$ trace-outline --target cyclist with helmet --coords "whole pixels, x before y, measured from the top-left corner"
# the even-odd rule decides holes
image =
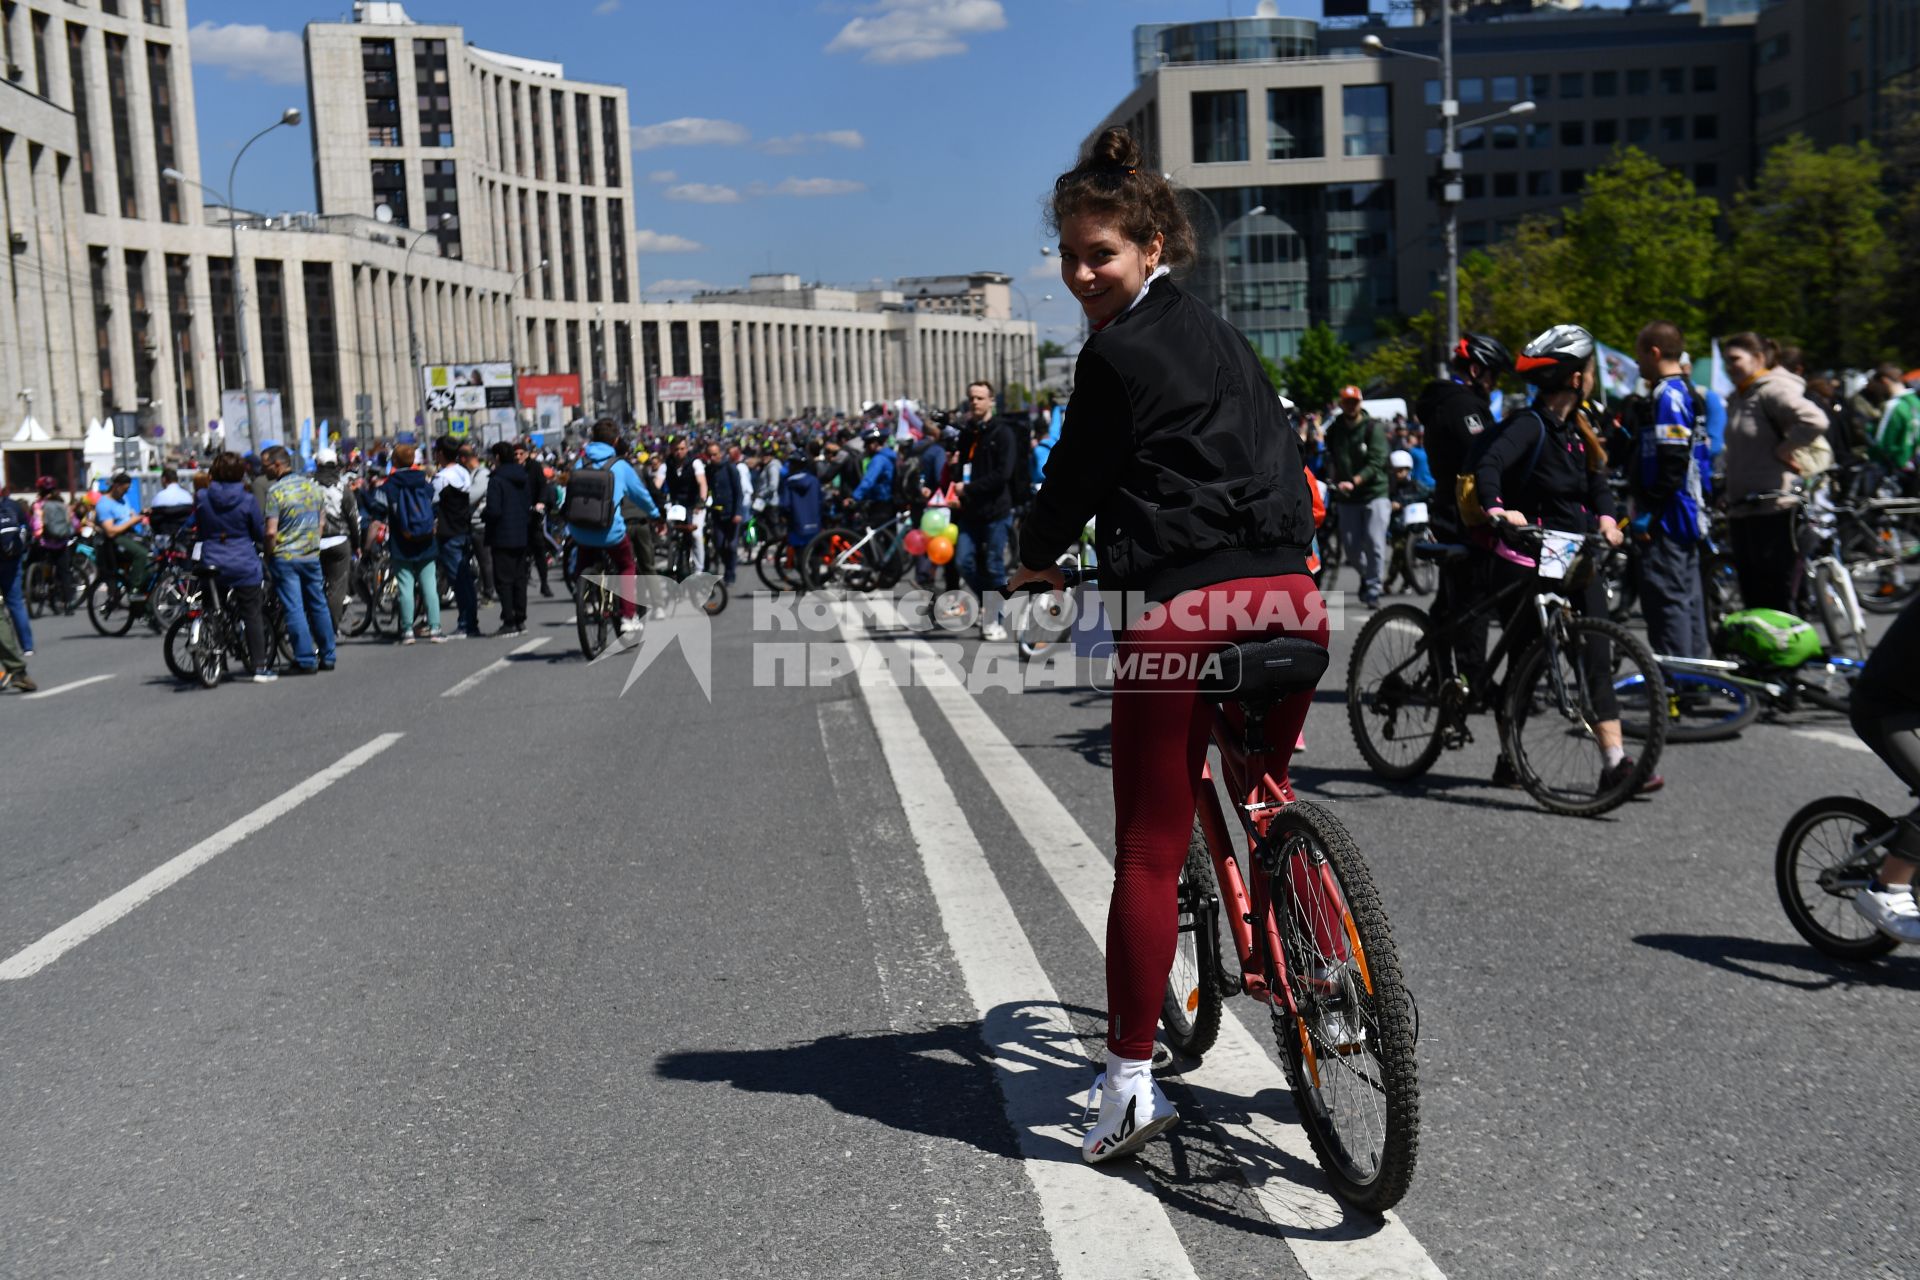
[[[1071,404],[1046,477],[1020,528],[1018,569],[1007,585],[1064,584],[1056,559],[1096,516],[1100,588],[1129,597],[1116,627],[1120,643],[1199,657],[1230,641],[1291,634],[1326,643],[1326,611],[1306,568],[1314,521],[1299,448],[1251,346],[1212,309],[1168,278],[1169,268],[1195,259],[1194,233],[1170,187],[1125,129],[1109,128],[1054,186],[1048,220],[1058,231],[1062,280],[1082,306],[1093,332],[1078,356]],[[1115,880],[1107,927],[1108,1054],[1097,1123],[1082,1137],[1083,1159],[1099,1163],[1130,1152],[1175,1123],[1178,1115],[1149,1072],[1154,1038],[1177,938],[1176,885],[1187,854],[1209,740],[1211,707],[1199,694],[1195,662],[1179,675],[1117,674],[1112,703],[1111,749],[1116,841]],[[1313,697],[1310,689],[1283,700],[1268,720],[1269,767],[1280,779]]]
[[[897,454],[879,427],[868,427],[860,436],[867,463],[863,477],[852,493],[853,500],[859,505],[868,525],[878,525],[892,518],[895,513],[893,503],[895,474],[899,463]]]
[[[1533,526],[1573,533],[1599,532],[1612,547],[1624,540],[1616,521],[1600,442],[1575,414],[1593,381],[1594,339],[1578,325],[1556,325],[1529,342],[1515,363],[1521,376],[1539,390],[1533,403],[1506,418],[1473,467],[1478,500],[1494,525]],[[1598,719],[1594,730],[1604,759],[1597,790],[1610,790],[1632,774],[1636,763],[1625,753],[1619,711],[1611,680],[1611,663],[1605,640],[1595,640],[1585,657],[1586,670],[1595,676],[1589,696]],[[1511,546],[1490,528],[1475,529],[1473,541],[1483,549],[1493,590],[1537,576],[1530,545]],[[1582,585],[1569,581],[1553,584],[1586,617],[1606,617],[1603,586],[1595,574]],[[1539,622],[1530,610],[1520,610],[1510,652],[1521,654],[1537,637]],[[1645,793],[1660,789],[1664,780],[1652,774],[1640,786]]]
[[[1496,425],[1490,399],[1499,379],[1513,371],[1513,357],[1500,341],[1485,335],[1465,333],[1449,357],[1449,376],[1431,381],[1416,400],[1415,412],[1425,431],[1427,455],[1433,478],[1433,492],[1429,506],[1429,524],[1436,541],[1460,544],[1467,534],[1458,510],[1457,479],[1474,445]],[[1446,624],[1486,591],[1489,565],[1484,557],[1470,556],[1441,563],[1432,611],[1436,624]],[[1453,669],[1475,689],[1483,682],[1490,618],[1481,614],[1454,633]]]

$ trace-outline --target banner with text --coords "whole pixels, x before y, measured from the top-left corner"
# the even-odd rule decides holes
[[[426,366],[422,372],[427,405],[430,412],[469,412],[491,408],[512,408],[514,401],[512,365],[506,361],[481,363]]]

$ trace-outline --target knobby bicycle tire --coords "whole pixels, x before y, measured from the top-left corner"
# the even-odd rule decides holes
[[[125,593],[115,589],[113,584],[103,579],[97,579],[88,592],[87,605],[89,620],[99,634],[106,636],[124,636],[132,629],[134,613]]]
[[[1212,860],[1202,824],[1196,819],[1178,886],[1179,926],[1174,965],[1170,972],[1161,1015],[1162,1034],[1171,1048],[1198,1060],[1214,1045],[1220,1029],[1224,1001],[1221,950],[1218,927],[1219,903]]]
[[[1420,776],[1430,769],[1442,750],[1441,674],[1432,650],[1432,624],[1427,612],[1410,604],[1396,604],[1376,612],[1363,627],[1350,658],[1346,689],[1347,714],[1355,743],[1373,772],[1391,781],[1404,781]],[[1423,650],[1402,673],[1388,677],[1384,672],[1371,688],[1362,686],[1367,659],[1384,631],[1395,625],[1416,627],[1419,637],[1413,645]],[[1432,715],[1430,728],[1417,727],[1404,739],[1396,739],[1402,707],[1416,712],[1423,707]],[[1423,736],[1425,740],[1411,757],[1390,759],[1382,747],[1385,742],[1417,743]]]
[[[583,572],[576,576],[574,584],[574,600],[576,629],[582,653],[590,662],[598,658],[606,649],[608,642],[608,620],[606,616],[610,602],[604,588],[589,579],[589,575]]]
[[[1824,821],[1835,820],[1843,826],[1837,837],[1850,842],[1858,834],[1877,834],[1892,826],[1894,819],[1866,801],[1852,796],[1829,796],[1809,803],[1788,820],[1776,849],[1775,868],[1776,890],[1789,921],[1803,938],[1824,954],[1840,960],[1855,962],[1880,958],[1898,945],[1855,912],[1849,894],[1834,890],[1863,885],[1870,872],[1862,855],[1850,856],[1847,846],[1827,849],[1826,867],[1814,869],[1814,885],[1803,885],[1802,874],[1809,839]],[[1821,923],[1819,907],[1825,907],[1855,931],[1845,935]],[[1819,871],[1837,873],[1833,890],[1817,884]],[[1826,901],[1810,897],[1809,887]]]
[[[163,656],[169,672],[175,679],[183,683],[192,683],[196,678],[190,646],[190,628],[197,616],[190,610],[173,621],[163,639]]]
[[[1420,1104],[1417,1061],[1417,1018],[1411,994],[1406,989],[1390,925],[1368,866],[1350,836],[1329,810],[1310,802],[1296,802],[1274,815],[1254,871],[1267,878],[1267,894],[1286,949],[1286,972],[1302,1016],[1289,1018],[1275,1000],[1272,1023],[1298,1111],[1314,1150],[1337,1195],[1358,1208],[1381,1214],[1399,1202],[1409,1189],[1417,1160]],[[1339,922],[1347,956],[1339,965],[1339,1002],[1365,1034],[1338,1047],[1325,1038],[1327,1007],[1314,985],[1337,985],[1312,971],[1318,963],[1311,922],[1303,922],[1284,867],[1295,856],[1305,857],[1314,872],[1329,871],[1343,909]],[[1356,1105],[1328,1102],[1348,1085],[1359,1102],[1373,1101],[1378,1110],[1377,1152],[1354,1152],[1341,1131],[1341,1122]]]
[[[1559,620],[1566,633],[1565,646],[1542,639],[1532,644],[1514,668],[1502,722],[1502,743],[1524,789],[1545,809],[1569,816],[1593,817],[1606,813],[1632,797],[1655,769],[1667,736],[1664,689],[1659,668],[1644,644],[1618,624],[1605,620],[1574,616]],[[1614,659],[1611,672],[1594,673],[1593,680],[1637,679],[1663,693],[1646,706],[1641,731],[1633,735],[1642,747],[1631,774],[1611,788],[1586,795],[1553,787],[1540,773],[1520,737],[1524,725],[1532,719],[1533,689],[1547,676],[1549,652],[1571,654],[1576,671],[1584,672],[1586,637],[1598,634],[1611,646]],[[1584,721],[1593,721],[1589,688],[1581,688],[1579,710]],[[1601,762],[1595,747],[1595,776]]]
[[[1662,675],[1668,708],[1666,738],[1667,743],[1694,743],[1725,740],[1736,736],[1753,723],[1760,713],[1760,699],[1750,690],[1730,679],[1703,673],[1663,668]],[[1641,722],[1625,710],[1642,696],[1647,686],[1638,674],[1616,677],[1615,690],[1623,709],[1622,725],[1625,738],[1639,740],[1644,736]],[[1689,702],[1713,701],[1703,707],[1691,708]]]

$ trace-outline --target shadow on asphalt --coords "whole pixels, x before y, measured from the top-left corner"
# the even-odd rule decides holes
[[[1394,795],[1482,809],[1500,809],[1517,812],[1547,812],[1519,793],[1496,788],[1484,778],[1428,773],[1418,780],[1399,784],[1387,782],[1365,767],[1324,767],[1315,765],[1309,756],[1295,755],[1289,766],[1290,777],[1298,791],[1319,791],[1328,783],[1356,784],[1367,789],[1363,792],[1334,793],[1334,799],[1359,799],[1373,796]]]
[[[1078,1162],[1081,1109],[1094,1069],[1078,1036],[1063,1043],[1055,1020],[1038,1015],[1040,1008],[1058,1008],[1083,1027],[1105,1021],[1094,1009],[1032,1003],[1002,1005],[981,1021],[949,1022],[913,1031],[837,1033],[784,1047],[680,1052],[661,1056],[654,1069],[663,1079],[730,1086],[749,1092],[818,1097],[843,1114],[864,1117],[895,1129],[970,1146],[996,1156]],[[1348,1211],[1323,1193],[1326,1183],[1318,1167],[1247,1137],[1247,1121],[1254,1111],[1291,1125],[1299,1122],[1281,1070],[1275,1066],[1273,1086],[1248,1099],[1190,1085],[1175,1070],[1160,1077],[1182,1112],[1183,1123],[1124,1164],[1152,1178],[1163,1202],[1222,1225],[1269,1238],[1363,1239],[1380,1229],[1379,1219]],[[994,1069],[995,1056],[1019,1070],[1024,1100],[1060,1098],[1060,1110],[1041,1123],[1024,1153],[1006,1116]],[[1248,1183],[1262,1186],[1288,1204],[1297,1221],[1284,1227],[1270,1221]],[[996,1043],[990,1046],[984,1037],[990,1026]]]
[[[1808,945],[1720,935],[1644,934],[1633,938],[1640,945],[1691,959],[1734,974],[1807,991],[1819,991],[1848,986],[1881,986],[1907,990],[1920,990],[1920,959],[1899,952],[1878,961],[1854,964],[1833,960]],[[1792,975],[1771,971],[1761,965],[1793,970]]]

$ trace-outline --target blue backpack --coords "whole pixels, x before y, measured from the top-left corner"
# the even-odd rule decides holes
[[[432,540],[435,532],[435,517],[430,489],[423,485],[400,486],[390,484],[382,487],[387,496],[393,525],[403,542],[416,546]]]

